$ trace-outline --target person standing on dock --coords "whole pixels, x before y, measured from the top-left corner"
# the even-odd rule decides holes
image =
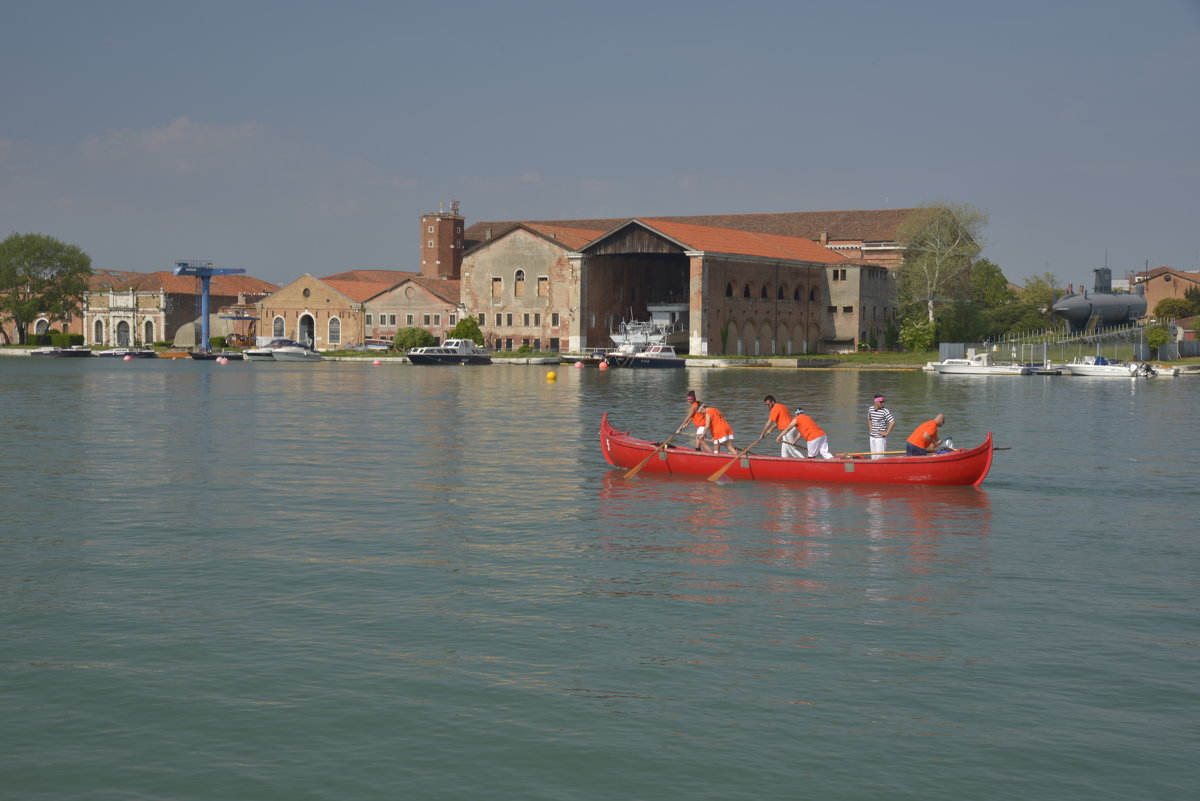
[[[895,420],[891,412],[884,406],[885,398],[881,395],[875,395],[872,406],[867,409],[869,443],[872,460],[881,458],[887,449],[887,437],[891,432],[895,424]]]
[[[762,431],[760,439],[765,438],[774,424],[780,432],[787,432],[781,444],[781,457],[798,457],[803,455],[794,444],[800,435],[793,427],[789,432],[789,427],[792,420],[792,416],[785,405],[778,403],[772,395],[767,395],[764,399],[764,403],[769,409],[767,421]]]
[[[783,442],[788,433],[793,430],[798,431],[800,437],[807,442],[807,458],[815,458],[819,456],[826,459],[835,458],[829,447],[826,433],[806,414],[802,408],[798,407],[794,411],[794,416],[787,430],[778,436],[776,441]]]
[[[921,424],[910,436],[906,442],[906,456],[922,456],[936,450],[941,444],[939,437],[939,429],[944,423],[945,419],[943,413],[938,413],[935,417]]]

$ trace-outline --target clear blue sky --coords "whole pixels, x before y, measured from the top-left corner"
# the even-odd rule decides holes
[[[355,268],[418,269],[418,216],[457,198],[469,225],[472,221],[893,208],[949,199],[989,213],[985,253],[1014,281],[1051,271],[1065,284],[1087,282],[1106,257],[1115,277],[1146,264],[1200,270],[1200,0],[739,2],[352,2],[43,1],[5,3],[0,46],[0,234],[36,232],[77,244],[102,268],[150,271],[198,257],[278,283]]]

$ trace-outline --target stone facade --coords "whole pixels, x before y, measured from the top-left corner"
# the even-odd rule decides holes
[[[461,301],[464,310],[477,317],[486,345],[502,350],[513,350],[525,344],[542,351],[564,350],[580,306],[578,269],[572,262],[573,248],[581,246],[600,233],[571,229],[520,225],[466,255],[462,264]]]
[[[365,304],[365,338],[392,341],[400,329],[411,327],[422,328],[441,340],[446,338],[463,314],[459,301],[460,281],[445,279],[429,279],[422,276],[412,275],[393,287],[369,299]]]
[[[166,271],[145,274],[125,273],[121,281],[85,293],[81,319],[86,344],[101,347],[148,346],[156,342],[167,342],[183,347],[196,347],[201,313],[200,280],[189,276],[178,276]],[[210,336],[230,336],[238,328],[221,307],[239,307],[247,310],[275,286],[245,275],[225,275],[212,277],[209,291]]]
[[[358,294],[377,294],[380,285],[369,282],[342,282],[337,288],[310,274],[305,275],[264,298],[259,307],[258,339],[286,338],[311,345],[318,350],[331,350],[362,341],[364,317],[363,302],[340,291],[347,284],[361,284]]]

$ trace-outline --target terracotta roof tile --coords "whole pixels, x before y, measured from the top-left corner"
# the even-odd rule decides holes
[[[417,274],[409,280],[413,283],[418,284],[437,296],[448,302],[458,304],[461,298],[461,279],[441,279],[431,278]]]
[[[388,283],[393,286],[419,273],[394,270],[355,269],[323,277],[319,280],[326,281],[332,280],[349,281],[367,281],[377,283]]]
[[[548,238],[561,243],[568,249],[577,250],[606,233],[608,229],[590,229],[541,223],[527,223],[526,227]]]
[[[639,222],[683,244],[692,250],[821,263],[847,263],[847,258],[806,238],[774,235],[668,221],[661,219],[646,219]]]
[[[170,271],[158,271],[150,273],[131,273],[127,280],[102,289],[153,291],[161,291],[173,294],[192,294],[199,295],[201,291],[201,280],[195,276],[176,275]],[[246,275],[235,274],[213,276],[210,281],[210,294],[233,297],[242,292],[249,295],[270,293],[279,288],[275,285]]]
[[[640,217],[644,220],[660,220],[818,240],[825,235],[829,241],[859,241],[880,242],[895,241],[897,230],[917,209],[857,210],[739,214]],[[464,233],[466,248],[478,246],[490,238],[494,239],[517,225],[518,221],[480,221],[469,226]],[[522,221],[529,225],[545,225],[608,232],[634,217],[567,220]]]
[[[346,296],[353,301],[361,303],[392,288],[396,284],[391,282],[377,282],[361,280],[327,279],[318,279],[324,284]]]

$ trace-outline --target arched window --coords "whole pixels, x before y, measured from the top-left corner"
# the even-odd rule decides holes
[[[767,284],[764,284],[760,292],[760,299],[769,299],[769,288]]]
[[[144,325],[144,331],[143,344],[149,345],[155,341],[155,327],[153,321],[147,320]]]
[[[798,286],[793,293],[793,301],[801,301],[803,297],[802,294],[802,289]]]
[[[97,319],[94,324],[94,344],[104,344],[104,324],[102,320]]]
[[[523,270],[518,269],[515,274],[514,283],[514,296],[519,298],[524,296],[525,282],[525,274]]]
[[[811,303],[817,301],[817,291],[815,287],[810,290],[808,299]]]
[[[784,300],[786,296],[786,291],[785,286],[781,284],[778,288],[776,298],[779,300]]]
[[[277,316],[273,319],[272,332],[272,338],[285,338],[285,323],[282,316]]]
[[[335,345],[340,344],[340,319],[336,317],[331,317],[328,322],[328,343],[331,345]]]
[[[730,298],[734,296],[734,288],[732,282],[727,284],[725,296]]]
[[[750,285],[748,281],[744,286],[743,290],[742,297],[747,299],[752,297]]]

